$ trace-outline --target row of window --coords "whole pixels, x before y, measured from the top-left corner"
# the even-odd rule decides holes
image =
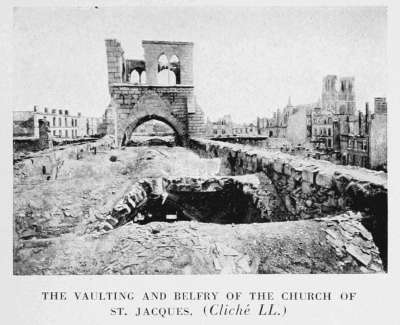
[[[64,127],[77,127],[78,121],[77,119],[73,118],[68,119],[66,116],[64,119]],[[58,117],[58,121],[56,117],[53,117],[51,121],[49,122],[51,127],[62,127],[63,121],[61,117]],[[69,122],[71,123],[68,123]],[[68,125],[69,124],[71,125]]]
[[[172,55],[169,60],[165,54],[161,54],[159,58],[158,63],[158,74],[157,76],[159,85],[167,86],[171,86],[176,85],[181,83],[180,66],[180,60],[176,55]],[[129,77],[129,81],[134,84],[146,84],[146,71],[137,71],[135,68],[131,73]]]
[[[254,128],[247,128],[243,129],[234,129],[232,130],[232,134],[249,134],[256,133],[256,129]],[[226,134],[227,133],[225,129],[215,129],[214,128],[213,133],[215,135],[219,133],[218,131],[220,130],[221,135],[222,134]]]
[[[366,140],[359,141],[350,139],[348,141],[348,149],[354,149],[358,150],[367,151],[368,147],[367,142]]]
[[[225,134],[226,133],[225,129],[221,129],[221,134]],[[214,134],[218,134],[218,130],[216,129],[214,129],[213,132]]]
[[[317,128],[315,128],[314,131],[314,135],[327,136],[331,136],[332,134],[331,128],[319,128],[319,133]]]
[[[330,118],[326,119],[314,118],[313,121],[314,124],[332,124],[332,118],[328,117]]]
[[[349,154],[348,153],[347,158],[345,154],[342,158],[342,163],[345,165],[354,165],[362,167],[368,167],[369,165],[369,160],[367,156],[360,156],[353,154]]]
[[[318,142],[317,149],[323,149],[324,147],[327,148],[332,148],[332,139],[326,139],[324,143],[323,144],[319,143]]]
[[[64,131],[64,137],[68,138],[69,137],[77,137],[77,130],[70,130],[72,132],[69,132],[69,130],[65,130]],[[58,130],[58,133],[57,130],[53,130],[53,136],[56,137],[63,137],[63,134],[62,130]]]

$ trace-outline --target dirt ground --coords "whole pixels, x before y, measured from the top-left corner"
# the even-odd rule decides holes
[[[315,273],[362,272],[359,263],[347,256],[343,257],[337,254],[322,230],[327,226],[319,221],[309,221],[224,225],[191,221],[165,222],[154,222],[143,225],[130,223],[108,232],[101,231],[100,226],[114,205],[134,182],[144,177],[210,177],[219,173],[219,161],[202,159],[189,150],[179,147],[129,147],[124,150],[114,150],[85,155],[80,159],[65,159],[56,179],[47,180],[20,170],[16,174],[25,174],[24,178],[14,179],[14,274],[203,274],[226,273]]]

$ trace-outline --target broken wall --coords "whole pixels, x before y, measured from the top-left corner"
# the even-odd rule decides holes
[[[233,144],[203,139],[191,139],[189,144],[192,149],[203,157],[218,158],[222,159],[222,163],[234,175],[263,172],[272,180],[279,195],[288,212],[296,219],[310,219],[337,212],[350,210],[363,212],[364,216],[363,222],[374,235],[374,239],[382,254],[382,258],[386,264],[387,242],[387,173],[357,167],[336,165],[330,162],[293,156],[287,154]]]

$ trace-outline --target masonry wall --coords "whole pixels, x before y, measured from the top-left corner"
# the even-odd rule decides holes
[[[152,101],[152,107],[148,107],[149,112],[151,111],[155,112],[159,111],[161,116],[164,113],[169,113],[181,123],[184,128],[181,135],[186,139],[188,136],[188,130],[187,125],[188,121],[187,110],[187,96],[193,92],[193,87],[154,87],[138,86],[127,84],[126,85],[112,86],[111,89],[113,99],[116,104],[118,104],[117,113],[117,118],[118,138],[121,139],[126,130],[129,125],[129,121],[136,115],[140,113],[137,104],[143,96],[151,94],[156,94],[163,102]],[[176,128],[178,126],[174,125],[172,126]],[[166,110],[166,112],[162,112],[162,110]]]
[[[30,138],[28,139],[14,139],[13,142],[13,152],[33,152],[41,150],[39,138]]]
[[[370,146],[369,150],[370,154],[370,168],[386,168],[387,162],[387,114],[374,114],[373,119],[371,119],[370,134],[370,140],[369,144]]]
[[[200,155],[210,158],[220,157],[225,170],[235,175],[250,173],[265,173],[273,183],[287,211],[291,215],[293,220],[321,217],[337,212],[349,210],[359,211],[364,214],[363,222],[373,235],[376,243],[382,253],[382,258],[386,262],[387,242],[387,173],[355,167],[335,165],[330,162],[293,156],[287,154],[233,144],[203,139],[190,139],[190,147]]]
[[[108,81],[109,85],[116,83],[121,83],[123,79],[122,80],[123,70],[123,62],[124,60],[123,55],[123,51],[120,42],[114,39],[109,39],[105,41],[106,45],[107,64],[108,74]]]
[[[200,106],[195,103],[194,106],[194,110],[195,111],[191,112],[188,111],[188,133],[190,137],[204,137],[206,131],[205,128],[204,117],[204,113],[201,108]]]
[[[20,156],[16,155],[14,157],[14,175],[16,176],[14,180],[19,182],[24,183],[26,177],[32,178],[31,177],[40,179],[44,178],[48,180],[56,179],[59,171],[62,167],[66,159],[80,159],[85,155],[92,155],[99,151],[104,151],[113,148],[112,139],[108,138],[104,138],[94,142],[57,147],[47,150]],[[39,147],[39,139],[35,139],[33,143]],[[21,141],[18,145],[23,145],[25,141]],[[30,143],[29,148],[32,148],[32,143]]]
[[[39,138],[39,115],[32,111],[13,111],[13,137],[32,137]]]

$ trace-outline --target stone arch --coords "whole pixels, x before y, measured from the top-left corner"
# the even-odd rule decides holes
[[[145,114],[140,116],[138,116],[133,119],[126,129],[124,133],[123,139],[120,145],[125,145],[128,140],[130,139],[133,132],[137,127],[146,122],[151,120],[155,120],[163,122],[169,126],[174,130],[176,138],[177,145],[182,145],[185,141],[185,134],[179,126],[179,122],[173,117],[169,116],[169,117],[162,116],[155,114],[151,114],[149,115]]]
[[[124,146],[126,141],[129,141],[134,130],[140,125],[151,120],[157,120],[163,122],[172,128],[176,135],[177,143],[182,145],[186,144],[187,136],[187,127],[183,122],[179,120],[171,113],[171,109],[166,101],[163,101],[160,96],[153,92],[150,92],[142,96],[132,111],[126,119],[121,120],[119,127],[119,144]]]
[[[168,56],[166,52],[161,52],[158,58],[157,81],[158,85],[167,86],[174,86],[180,83],[180,60],[176,54],[173,54]]]

